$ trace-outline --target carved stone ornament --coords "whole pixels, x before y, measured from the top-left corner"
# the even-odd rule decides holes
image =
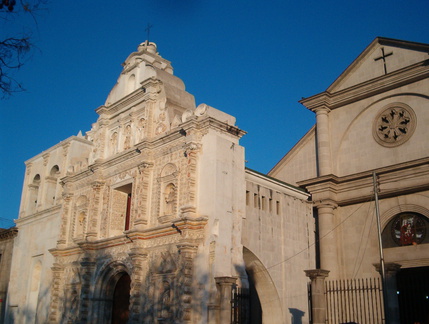
[[[385,147],[395,147],[400,145],[407,141],[412,135],[416,126],[416,116],[413,110],[407,105],[403,103],[393,103],[388,105],[379,113],[374,121],[373,128],[373,135],[376,142]]]

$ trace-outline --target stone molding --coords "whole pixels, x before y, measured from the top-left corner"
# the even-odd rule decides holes
[[[298,101],[310,110],[314,111],[321,106],[325,106],[331,109],[336,109],[356,101],[383,93],[388,91],[429,77],[429,69],[428,60],[427,60],[407,67],[376,78],[359,84],[334,93],[326,91]]]
[[[344,206],[369,201],[373,196],[373,178],[372,174],[374,170],[378,176],[379,188],[379,198],[382,199],[421,191],[429,189],[429,158],[424,158],[378,169],[340,177],[332,174],[298,182],[299,185],[307,189],[312,195],[314,201],[329,199],[333,200],[340,206]],[[407,183],[402,187],[398,187],[398,181],[399,179]],[[412,181],[412,185],[408,184]]]

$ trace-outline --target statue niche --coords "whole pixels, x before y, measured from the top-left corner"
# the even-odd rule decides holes
[[[178,180],[178,173],[177,168],[173,163],[169,163],[164,166],[161,172],[161,176],[158,180],[160,186],[159,189],[159,201],[160,199],[159,208],[159,217],[158,219],[160,223],[165,223],[169,221],[174,218],[177,213],[178,199],[178,190],[177,186]]]
[[[77,199],[75,207],[74,232],[74,238],[77,239],[83,239],[86,228],[88,209],[88,199],[87,197],[82,195]]]
[[[124,146],[124,150],[131,148],[131,126],[129,125],[127,125],[125,129],[125,135]]]
[[[164,205],[163,212],[164,210],[164,215],[171,215],[174,213],[175,209],[177,195],[176,192],[176,188],[174,184],[173,183],[169,183],[165,188],[164,193]]]

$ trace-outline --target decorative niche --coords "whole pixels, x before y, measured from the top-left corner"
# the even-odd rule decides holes
[[[158,180],[159,188],[158,192],[159,194],[159,208],[158,219],[159,223],[163,224],[168,222],[176,217],[178,208],[178,177],[179,173],[176,165],[172,163],[167,163],[164,167],[161,172],[160,176]]]

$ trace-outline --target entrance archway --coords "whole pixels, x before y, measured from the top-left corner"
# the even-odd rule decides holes
[[[111,262],[113,263],[106,264],[100,272],[96,283],[92,300],[90,305],[88,305],[93,311],[90,322],[99,323],[120,324],[127,323],[129,315],[130,295],[131,280],[129,271],[125,265],[119,262]]]
[[[259,298],[260,306],[260,310],[257,308],[254,309],[255,321],[252,321],[253,324],[268,323],[283,323],[283,318],[280,300],[275,286],[268,271],[256,255],[246,248],[243,248],[243,256],[247,273],[249,278],[250,290],[256,292],[256,296],[250,297],[250,302],[257,304],[254,306],[258,307],[257,303]],[[258,314],[261,310],[262,314]]]
[[[111,324],[126,324],[128,320],[129,316],[130,294],[130,288],[131,280],[130,276],[125,272],[119,279],[116,284],[113,295],[112,306],[112,319]]]

